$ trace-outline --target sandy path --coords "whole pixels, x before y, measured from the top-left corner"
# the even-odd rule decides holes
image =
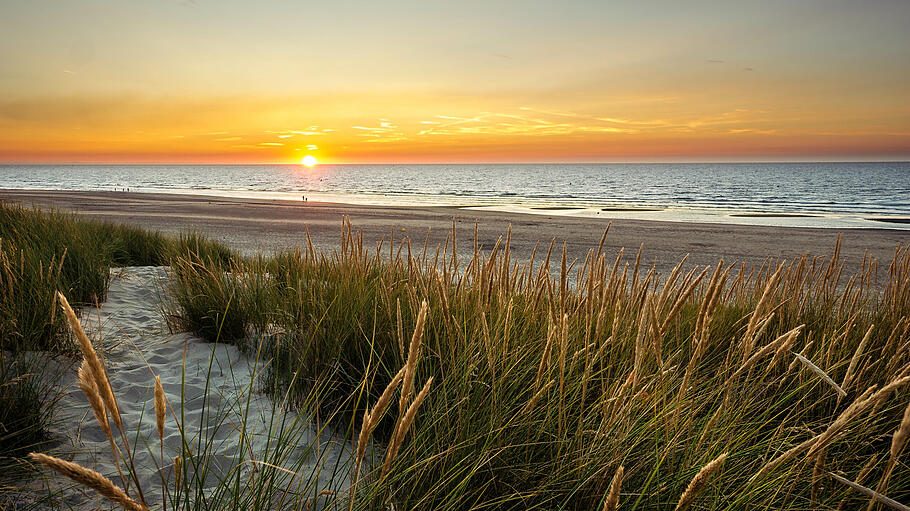
[[[192,449],[199,445],[208,451],[208,469],[205,475],[205,492],[209,494],[221,478],[237,465],[239,450],[244,448],[243,459],[263,460],[266,449],[274,450],[277,431],[268,432],[271,427],[298,434],[295,444],[285,447],[284,467],[304,474],[296,481],[295,488],[314,494],[324,489],[337,489],[348,482],[343,475],[330,485],[333,469],[344,475],[349,472],[350,444],[324,432],[320,435],[297,414],[276,409],[271,399],[255,391],[256,362],[232,346],[209,344],[187,333],[169,334],[158,310],[158,288],[166,274],[162,268],[138,267],[115,271],[107,300],[100,308],[87,308],[82,311],[83,322],[90,337],[103,340],[109,373],[136,456],[135,462],[147,500],[153,506],[161,501],[161,475],[173,489],[173,458],[181,452],[181,436],[172,415],[166,418],[163,466],[159,452],[159,443],[154,415],[152,372],[159,375],[168,400],[180,417]],[[107,438],[96,422],[84,397],[77,386],[73,367],[59,383],[65,392],[55,412],[57,421],[53,434],[63,440],[55,450],[57,455],[95,469],[118,483],[117,468],[113,465]],[[94,500],[71,488],[67,481],[50,475],[40,483],[57,494],[57,504],[95,510]],[[318,464],[321,470],[311,486],[307,486],[308,478]],[[242,437],[239,432],[245,421],[247,434]],[[243,471],[251,470],[253,463],[244,463]],[[242,413],[249,401],[248,412]]]

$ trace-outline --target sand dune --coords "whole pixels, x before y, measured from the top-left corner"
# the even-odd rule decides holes
[[[111,382],[118,399],[123,417],[136,451],[135,463],[149,504],[161,502],[161,476],[173,486],[173,458],[181,452],[181,436],[173,416],[166,417],[163,465],[160,457],[153,402],[154,374],[159,375],[168,400],[185,427],[186,439],[194,449],[200,444],[209,451],[205,487],[208,492],[236,465],[240,448],[245,458],[263,459],[266,448],[274,449],[278,431],[269,432],[270,426],[297,435],[296,445],[287,451],[284,467],[302,473],[294,487],[314,494],[323,489],[340,490],[339,485],[346,486],[350,455],[349,443],[324,431],[320,435],[305,417],[280,409],[267,397],[257,391],[256,377],[263,373],[264,366],[229,345],[209,344],[187,333],[170,334],[158,309],[160,284],[167,276],[164,269],[150,266],[115,270],[107,301],[99,308],[86,308],[81,313],[88,335],[103,342]],[[120,484],[107,438],[96,422],[84,397],[76,385],[75,367],[69,367],[57,383],[64,392],[56,412],[54,434],[61,442],[52,452],[61,457],[94,469]],[[62,477],[48,475],[31,487],[39,495],[42,486],[54,492],[58,504],[83,509],[96,509],[95,501],[76,490]],[[306,484],[317,466],[322,470],[314,481],[315,491]],[[343,475],[330,484],[331,474],[336,471]],[[247,433],[241,440],[240,430],[245,421]],[[252,469],[251,462],[241,466],[244,471]]]

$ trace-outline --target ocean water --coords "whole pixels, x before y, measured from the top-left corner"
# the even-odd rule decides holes
[[[0,188],[79,190],[121,190],[200,194],[225,196],[321,200],[365,204],[394,205],[450,205],[552,215],[602,216],[822,227],[910,228],[910,162],[855,163],[518,164],[472,165],[321,165],[311,168],[295,165],[0,165]]]

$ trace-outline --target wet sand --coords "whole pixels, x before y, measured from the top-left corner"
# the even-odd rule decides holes
[[[826,256],[832,252],[838,233],[843,234],[842,255],[847,263],[848,272],[861,263],[864,250],[887,265],[897,244],[910,242],[910,232],[893,229],[828,229],[653,221],[649,220],[611,219],[608,211],[596,218],[586,218],[539,214],[535,215],[464,209],[456,207],[399,207],[149,193],[0,190],[0,200],[45,208],[70,210],[86,217],[130,224],[170,233],[195,230],[247,253],[305,246],[307,229],[316,248],[331,249],[337,246],[343,217],[348,215],[355,229],[362,229],[365,243],[371,246],[394,235],[396,242],[407,237],[418,252],[427,242],[431,248],[444,242],[455,221],[459,256],[467,261],[473,249],[475,221],[478,225],[478,244],[488,249],[512,227],[511,244],[515,260],[527,259],[538,241],[543,251],[553,238],[560,248],[565,242],[569,259],[583,260],[587,251],[597,246],[608,223],[612,224],[604,246],[607,257],[614,257],[623,246],[627,255],[633,255],[643,245],[642,262],[664,274],[689,253],[688,263],[702,265],[715,264],[719,260],[760,264],[768,258],[793,258],[804,254]]]

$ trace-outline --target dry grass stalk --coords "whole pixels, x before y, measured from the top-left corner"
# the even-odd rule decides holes
[[[539,400],[553,385],[556,381],[551,379],[541,388],[536,392],[523,408],[521,414],[529,413],[534,408]]]
[[[97,422],[107,436],[111,437],[111,429],[104,403],[99,393],[95,382],[91,375],[91,370],[88,363],[84,358],[82,364],[78,370],[78,387],[82,390],[88,401],[92,409]]]
[[[749,480],[754,481],[773,470],[785,462],[794,458],[803,452],[809,450],[809,457],[825,448],[833,437],[851,420],[873,403],[870,395],[875,391],[873,387],[868,389],[852,403],[841,414],[824,432],[814,436],[796,445],[765,465],[755,474]]]
[[[877,406],[884,402],[892,392],[905,385],[910,382],[910,375],[903,375],[901,374],[895,378],[884,387],[873,394],[869,399],[874,404]]]
[[[412,424],[418,410],[428,393],[433,380],[432,376],[427,381],[423,388],[417,395],[404,415],[396,426],[394,435],[390,442],[383,466],[382,477],[386,475],[392,464],[404,439]]]
[[[83,466],[39,453],[29,453],[30,458],[81,484],[93,489],[110,501],[129,511],[148,511],[147,507],[133,500],[120,488],[111,481],[99,473]]]
[[[164,448],[163,444],[166,406],[165,394],[159,376],[155,375],[154,399],[156,423],[160,444],[160,455],[163,464],[164,461]],[[166,498],[166,481],[163,473],[160,473],[161,478],[162,500],[162,508],[167,509]]]
[[[910,507],[906,506],[875,491],[836,474],[829,472],[828,475],[838,481],[872,498],[873,502],[877,501],[899,511],[910,511]]]
[[[122,428],[120,413],[104,368],[88,337],[85,333],[76,315],[63,294],[58,292],[57,296],[61,304],[70,327],[76,337],[99,392],[106,405],[106,411],[110,413],[111,417],[118,428]]]
[[[716,267],[705,289],[705,295],[702,300],[700,305],[695,327],[694,334],[696,337],[700,337],[707,321],[709,313],[708,308],[714,296],[719,279],[723,269],[723,262],[721,259]]]
[[[559,365],[559,394],[558,427],[558,432],[559,438],[562,438],[565,422],[565,378],[566,360],[568,345],[568,315],[564,314],[561,321],[559,334],[560,342],[559,357],[558,361]]]
[[[353,508],[353,504],[359,479],[360,469],[366,452],[366,448],[372,432],[379,423],[388,405],[391,401],[392,396],[403,378],[406,370],[406,365],[396,374],[387,386],[376,403],[369,412],[365,411],[362,425],[357,444],[357,450],[351,492],[350,508]]]
[[[390,382],[380,397],[369,412],[365,412],[363,424],[358,440],[356,465],[358,469],[364,456],[368,440],[372,432],[379,423],[391,399],[394,392],[398,387],[404,376],[405,367],[403,367]],[[358,471],[355,467],[355,473]]]
[[[782,342],[775,348],[775,352],[769,367],[772,368],[776,366],[777,362],[785,353],[789,353],[802,331],[802,330],[792,335]]]
[[[398,345],[401,358],[404,359],[405,355],[404,348],[404,339],[402,318],[401,311],[400,299],[396,297],[396,315],[397,337]]]
[[[810,498],[810,502],[813,507],[816,507],[818,498],[818,494],[821,483],[821,477],[825,473],[824,469],[826,460],[826,451],[822,451],[817,455],[815,460],[811,482]]]
[[[906,406],[901,422],[898,428],[893,435],[889,455],[889,460],[885,471],[877,486],[876,491],[880,493],[886,491],[890,478],[898,460],[896,459],[903,449],[910,434],[910,403]],[[874,498],[868,505],[867,510],[871,510],[875,502]]]
[[[765,306],[770,299],[772,294],[776,289],[784,268],[784,263],[781,263],[775,272],[768,281],[751,317],[744,336],[743,341],[744,350],[743,357],[744,362],[753,350],[756,337],[755,333],[760,321],[763,317]]]
[[[548,323],[548,327],[547,340],[542,355],[535,381],[535,389],[539,388],[545,370],[549,370],[549,362],[551,351],[552,343],[554,335],[554,331],[552,319]]]
[[[894,390],[910,382],[910,376],[897,378],[881,389],[875,392],[872,386],[860,396],[822,433],[811,438],[796,446],[766,465],[749,480],[753,480],[775,468],[785,461],[792,458],[804,450],[808,449],[807,457],[812,457],[828,447],[838,433],[852,420],[871,406],[884,400]]]
[[[165,420],[166,406],[165,396],[161,382],[160,377],[155,374],[155,381],[154,398],[156,422],[159,438],[163,442]]]
[[[633,388],[637,387],[638,377],[641,373],[641,368],[644,362],[644,356],[645,352],[644,347],[645,334],[648,326],[648,315],[650,311],[650,297],[646,296],[641,308],[639,316],[639,324],[634,347],[633,373],[635,376],[633,380]]]
[[[78,372],[78,387],[82,390],[92,409],[96,420],[108,439],[121,481],[126,481],[122,471],[120,463],[119,450],[113,437],[105,406],[94,381],[90,374],[90,369],[87,362],[84,358]]]
[[[620,489],[624,473],[624,467],[620,466],[616,471],[611,482],[608,494],[604,502],[603,511],[615,511],[619,508]]]
[[[659,336],[663,336],[666,332],[670,324],[682,308],[685,303],[692,294],[697,286],[707,273],[709,268],[705,267],[697,277],[693,279],[678,297],[665,317],[659,329]]]
[[[181,463],[182,459],[179,455],[174,457],[175,488],[175,497],[180,495],[179,494],[181,482],[181,477],[182,473],[181,470],[182,466]]]
[[[910,435],[910,404],[909,402],[906,408],[905,408],[900,426],[893,435],[890,451],[891,460],[895,460],[905,445],[907,440]]]
[[[404,432],[401,431],[407,411],[409,410],[408,403],[413,390],[413,383],[416,372],[416,368],[419,357],[423,333],[428,307],[426,300],[423,300],[421,305],[416,322],[415,329],[409,346],[408,357],[403,368],[404,372],[402,378],[403,383],[399,403],[399,413],[392,436],[393,443],[397,437],[404,437]],[[387,452],[386,463],[390,463]],[[391,453],[391,445],[389,451]]]
[[[124,460],[129,463],[133,474],[136,473],[132,456],[128,456],[131,451],[125,430],[124,430],[120,413],[109,378],[101,360],[64,295],[58,292],[57,297],[60,302],[68,323],[79,343],[84,359],[85,374],[90,374],[95,386],[94,388],[100,396],[105,405],[104,410],[113,420],[119,431],[121,439],[124,445],[124,451],[128,454]],[[112,448],[112,452],[119,469],[119,451],[112,435],[108,434],[109,440]],[[136,487],[139,498],[143,505],[146,503],[141,486],[137,482]],[[129,492],[129,481],[123,477],[120,471],[121,477]]]
[[[872,393],[874,386],[865,392],[859,397],[833,422],[829,426],[824,432],[818,435],[808,450],[807,457],[811,457],[827,448],[834,439],[847,425],[851,421],[875,403],[878,393]]]
[[[847,389],[852,381],[856,367],[867,342],[868,342],[875,327],[876,326],[871,324],[852,357],[841,385],[842,388]]]
[[[694,501],[701,493],[707,483],[720,469],[729,453],[723,453],[703,467],[691,481],[687,488],[680,498],[675,510],[680,511],[688,509]]]
[[[402,390],[399,403],[400,414],[403,414],[412,392],[417,363],[419,356],[422,339],[428,308],[427,302],[423,301],[420,308],[416,322],[415,329],[410,342],[407,359],[405,365]],[[399,422],[401,416],[399,414]]]
[[[775,340],[761,348],[744,363],[740,367],[731,377],[731,380],[748,369],[755,364],[758,360],[772,351],[779,349],[779,346],[792,342],[801,332],[805,325],[800,325],[781,335]]]
[[[809,360],[809,359],[802,355],[797,353],[798,354],[794,354],[798,360],[810,369],[824,381],[834,388],[838,395],[842,398],[846,397],[846,392],[831,378],[822,370]]]

